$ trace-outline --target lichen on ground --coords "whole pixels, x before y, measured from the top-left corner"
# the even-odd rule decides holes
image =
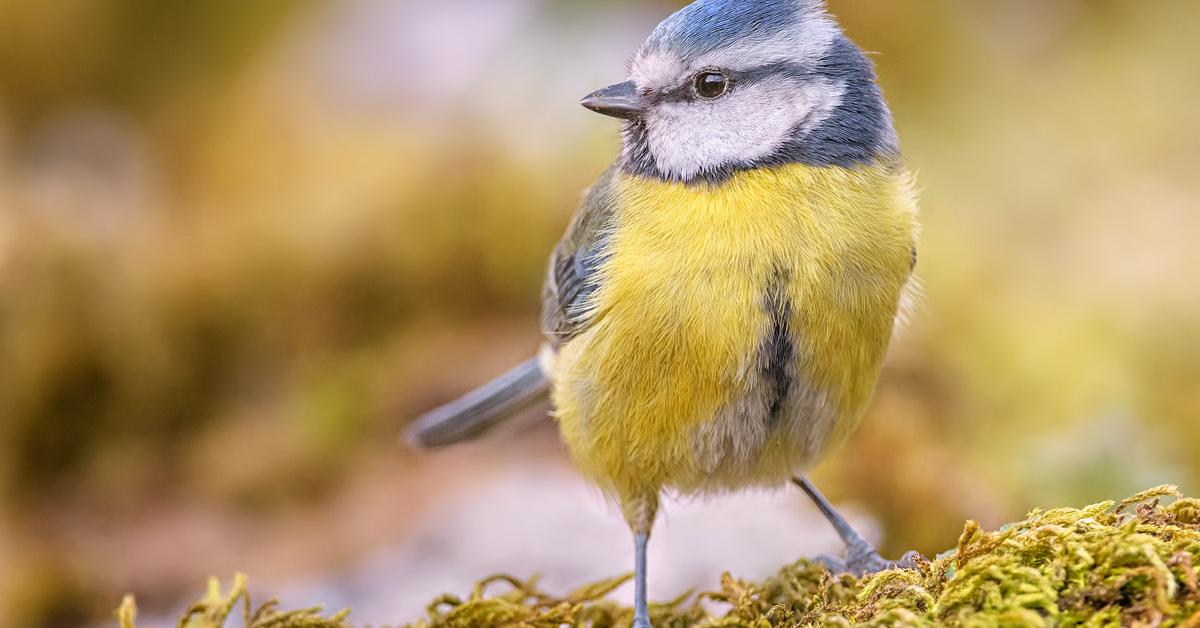
[[[718,589],[651,606],[655,628],[835,626],[1152,626],[1200,628],[1200,499],[1182,497],[1174,487],[1165,486],[1147,490],[1121,502],[1104,502],[1080,509],[1066,508],[1031,512],[1025,520],[988,533],[973,521],[967,522],[956,548],[913,569],[895,569],[860,579],[835,575],[805,559],[784,567],[777,575],[757,583],[724,576]],[[481,581],[467,597],[443,595],[429,605],[426,618],[409,625],[414,628],[629,626],[633,611],[606,596],[629,579],[628,575],[587,586],[565,596],[554,596],[538,588],[536,581],[496,575]],[[219,628],[241,600],[247,628],[347,628],[347,611],[324,619],[317,608],[282,613],[271,602],[252,612],[244,578],[239,576],[226,596],[213,581],[206,598],[192,607],[178,625],[182,628]],[[133,598],[127,598],[118,611],[121,628],[135,628]]]

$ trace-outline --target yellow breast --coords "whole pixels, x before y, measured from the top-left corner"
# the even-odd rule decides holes
[[[916,210],[907,173],[882,166],[847,169],[790,165],[739,173],[721,185],[683,185],[625,175],[617,182],[619,203],[594,295],[595,324],[561,349],[555,368],[555,404],[564,437],[581,468],[603,487],[622,496],[652,494],[667,486],[688,492],[783,481],[845,435],[871,395],[910,269]],[[794,380],[783,425],[767,420],[752,388],[762,384],[763,351],[773,332],[769,299],[786,298],[786,329],[791,345],[789,374]]]

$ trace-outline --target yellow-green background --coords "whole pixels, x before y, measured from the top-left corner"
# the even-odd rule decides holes
[[[535,347],[541,266],[582,190],[616,152],[616,125],[575,106],[578,96],[623,74],[622,60],[674,2],[492,0],[487,20],[469,19],[482,3],[395,0],[315,1],[0,0],[0,626],[70,626],[104,616],[123,590],[137,587],[146,607],[167,608],[204,576],[204,562],[173,553],[175,534],[198,535],[235,556],[276,542],[255,562],[308,574],[371,553],[378,526],[329,551],[287,546],[287,538],[354,524],[348,494],[418,495],[439,489],[405,481],[419,462],[395,447],[394,436],[406,418],[488,377]],[[888,549],[943,550],[967,516],[998,525],[1037,505],[1081,504],[1169,481],[1200,493],[1200,246],[1200,4],[1187,0],[835,0],[831,5],[853,37],[874,55],[922,192],[921,302],[897,344],[864,429],[818,473],[835,498],[856,501],[883,522]],[[539,456],[559,456],[550,438],[535,438]]]

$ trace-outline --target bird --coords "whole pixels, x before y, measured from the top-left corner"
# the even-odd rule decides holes
[[[714,496],[731,491],[796,483],[814,500],[848,545],[845,569],[862,574],[894,566],[852,529],[804,475],[851,434],[872,398],[890,341],[914,295],[918,209],[914,178],[904,163],[895,127],[870,58],[841,29],[823,0],[696,0],[660,22],[629,62],[627,79],[584,96],[581,106],[621,121],[621,152],[589,189],[550,258],[542,292],[542,346],[536,355],[490,383],[413,421],[405,434],[416,447],[440,447],[479,436],[507,418],[549,397],[561,436],[578,469],[618,505],[634,537],[634,628],[649,628],[646,549],[663,495]]]

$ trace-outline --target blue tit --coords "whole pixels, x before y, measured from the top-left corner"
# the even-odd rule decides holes
[[[899,312],[911,289],[918,224],[913,179],[902,162],[897,136],[871,63],[817,0],[698,0],[660,23],[631,61],[628,80],[591,93],[581,105],[622,121],[621,155],[590,189],[550,260],[543,293],[544,347],[537,357],[457,401],[421,417],[409,429],[409,441],[430,448],[470,438],[549,394],[561,433],[579,469],[619,504],[635,538],[635,627],[650,626],[646,590],[646,547],[662,494],[699,495],[797,481],[817,502],[850,546],[851,569],[862,572],[888,566],[801,476],[847,438],[870,401]]]

